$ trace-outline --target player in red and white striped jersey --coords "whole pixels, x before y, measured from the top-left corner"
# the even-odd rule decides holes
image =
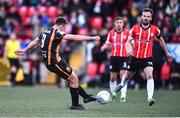
[[[122,79],[121,83],[118,85],[117,86],[115,90],[118,91],[126,84],[128,80],[132,78],[132,77],[140,68],[144,69],[145,74],[147,79],[147,90],[148,98],[147,98],[149,107],[155,103],[155,101],[153,98],[154,89],[153,70],[152,50],[153,46],[153,40],[156,39],[165,52],[166,56],[170,59],[172,59],[172,56],[169,54],[164,41],[161,35],[160,31],[158,27],[150,24],[150,23],[152,19],[153,10],[149,8],[145,8],[142,12],[142,16],[141,19],[142,19],[141,23],[133,26],[130,32],[130,35],[126,44],[129,48],[129,46],[133,47],[133,51],[128,48],[126,48],[128,53],[129,53],[133,56],[129,65],[130,66],[123,76]],[[133,40],[134,44],[132,45],[131,41],[132,42]]]
[[[105,44],[103,45],[101,49],[102,51],[107,48],[111,48],[111,53],[110,64],[109,69],[110,67],[110,80],[109,84],[112,96],[114,96],[111,98],[115,98],[116,97],[115,88],[117,84],[116,82],[117,76],[119,73],[121,78],[128,66],[128,62],[127,64],[128,59],[128,55],[126,51],[126,42],[128,38],[129,34],[129,30],[125,29],[124,27],[124,23],[123,18],[118,16],[119,17],[116,17],[114,22],[115,28],[112,29],[108,34],[107,40]],[[121,102],[126,102],[126,97],[127,85],[122,89],[121,90]]]

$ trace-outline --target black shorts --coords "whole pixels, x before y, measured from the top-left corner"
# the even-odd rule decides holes
[[[8,58],[10,63],[11,68],[13,66],[14,66],[18,69],[20,66],[19,59]]]
[[[64,79],[67,79],[70,75],[71,77],[72,72],[72,68],[68,65],[64,59],[61,59],[60,62],[56,62],[54,61],[53,63],[53,60],[51,65],[47,65],[46,63],[46,67],[48,68],[48,70],[55,73],[60,77]]]
[[[118,72],[119,74],[120,70],[127,70],[128,66],[128,64],[129,58],[127,57],[111,56],[110,61],[110,65],[109,66],[110,72]]]
[[[136,72],[140,70],[140,69],[144,69],[144,68],[149,66],[152,67],[153,67],[153,58],[151,57],[143,59],[139,59],[134,57],[131,57],[128,69],[130,71]]]

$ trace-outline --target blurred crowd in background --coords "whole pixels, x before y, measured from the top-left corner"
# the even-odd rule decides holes
[[[81,68],[81,72],[78,72],[82,83],[93,87],[95,86],[108,87],[109,83],[109,71],[108,62],[109,55],[108,51],[102,52],[99,49],[106,40],[108,32],[113,28],[113,21],[116,16],[123,16],[125,23],[125,27],[129,29],[135,24],[139,22],[141,14],[141,10],[146,7],[151,7],[154,11],[152,24],[156,24],[161,30],[166,43],[180,43],[180,1],[176,0],[0,0],[0,58],[3,58],[6,41],[12,38],[12,33],[20,43],[20,47],[23,48],[27,46],[31,40],[38,36],[44,29],[52,26],[55,19],[59,16],[65,17],[69,22],[67,33],[89,35],[101,35],[101,42],[92,42],[86,43],[67,41],[63,41],[61,51],[68,63],[72,53],[80,47],[83,46],[84,60],[83,65],[86,66]],[[164,53],[156,41],[154,47],[154,76],[156,84],[156,88],[179,89],[180,87],[180,64],[173,60],[167,60],[164,55]],[[36,49],[21,58],[22,63],[26,66],[23,69],[25,74],[26,80],[25,84],[41,84],[40,75],[40,63],[42,60],[39,49]],[[133,79],[128,86],[136,89],[140,88],[144,88],[146,84],[145,77],[143,72],[140,72],[135,75]],[[57,86],[61,88],[59,79],[57,79]]]

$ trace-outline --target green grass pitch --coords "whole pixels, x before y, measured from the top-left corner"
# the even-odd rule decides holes
[[[126,103],[120,103],[118,98],[116,101],[106,105],[101,105],[96,102],[92,103],[82,104],[88,109],[84,111],[72,111],[68,109],[71,101],[69,91],[68,89],[61,89],[54,87],[13,87],[15,88],[7,87],[0,87],[0,117],[7,117],[11,116],[16,117],[45,117],[43,116],[50,117],[180,117],[180,91],[162,91],[164,90],[155,91],[155,96],[156,104],[152,107],[147,106],[146,97],[146,90],[140,90],[136,91],[132,90],[128,90],[128,95]],[[97,94],[97,92],[105,89],[89,89],[88,92],[90,93]],[[80,103],[83,103],[81,98]]]

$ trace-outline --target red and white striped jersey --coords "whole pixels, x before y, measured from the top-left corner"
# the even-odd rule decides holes
[[[128,38],[129,34],[129,30],[128,29],[124,29],[123,31],[119,33],[114,30],[116,29],[112,29],[108,34],[108,36],[106,42],[107,43],[112,45],[111,54],[111,56],[117,56],[126,57],[128,56],[126,50],[126,42]]]
[[[134,25],[130,31],[130,38],[133,38],[134,40],[133,55],[131,56],[138,58],[145,58],[152,57],[153,43],[154,38],[160,35],[160,30],[157,26],[151,25],[150,24],[149,28],[145,29],[139,24],[135,24],[137,25]]]

